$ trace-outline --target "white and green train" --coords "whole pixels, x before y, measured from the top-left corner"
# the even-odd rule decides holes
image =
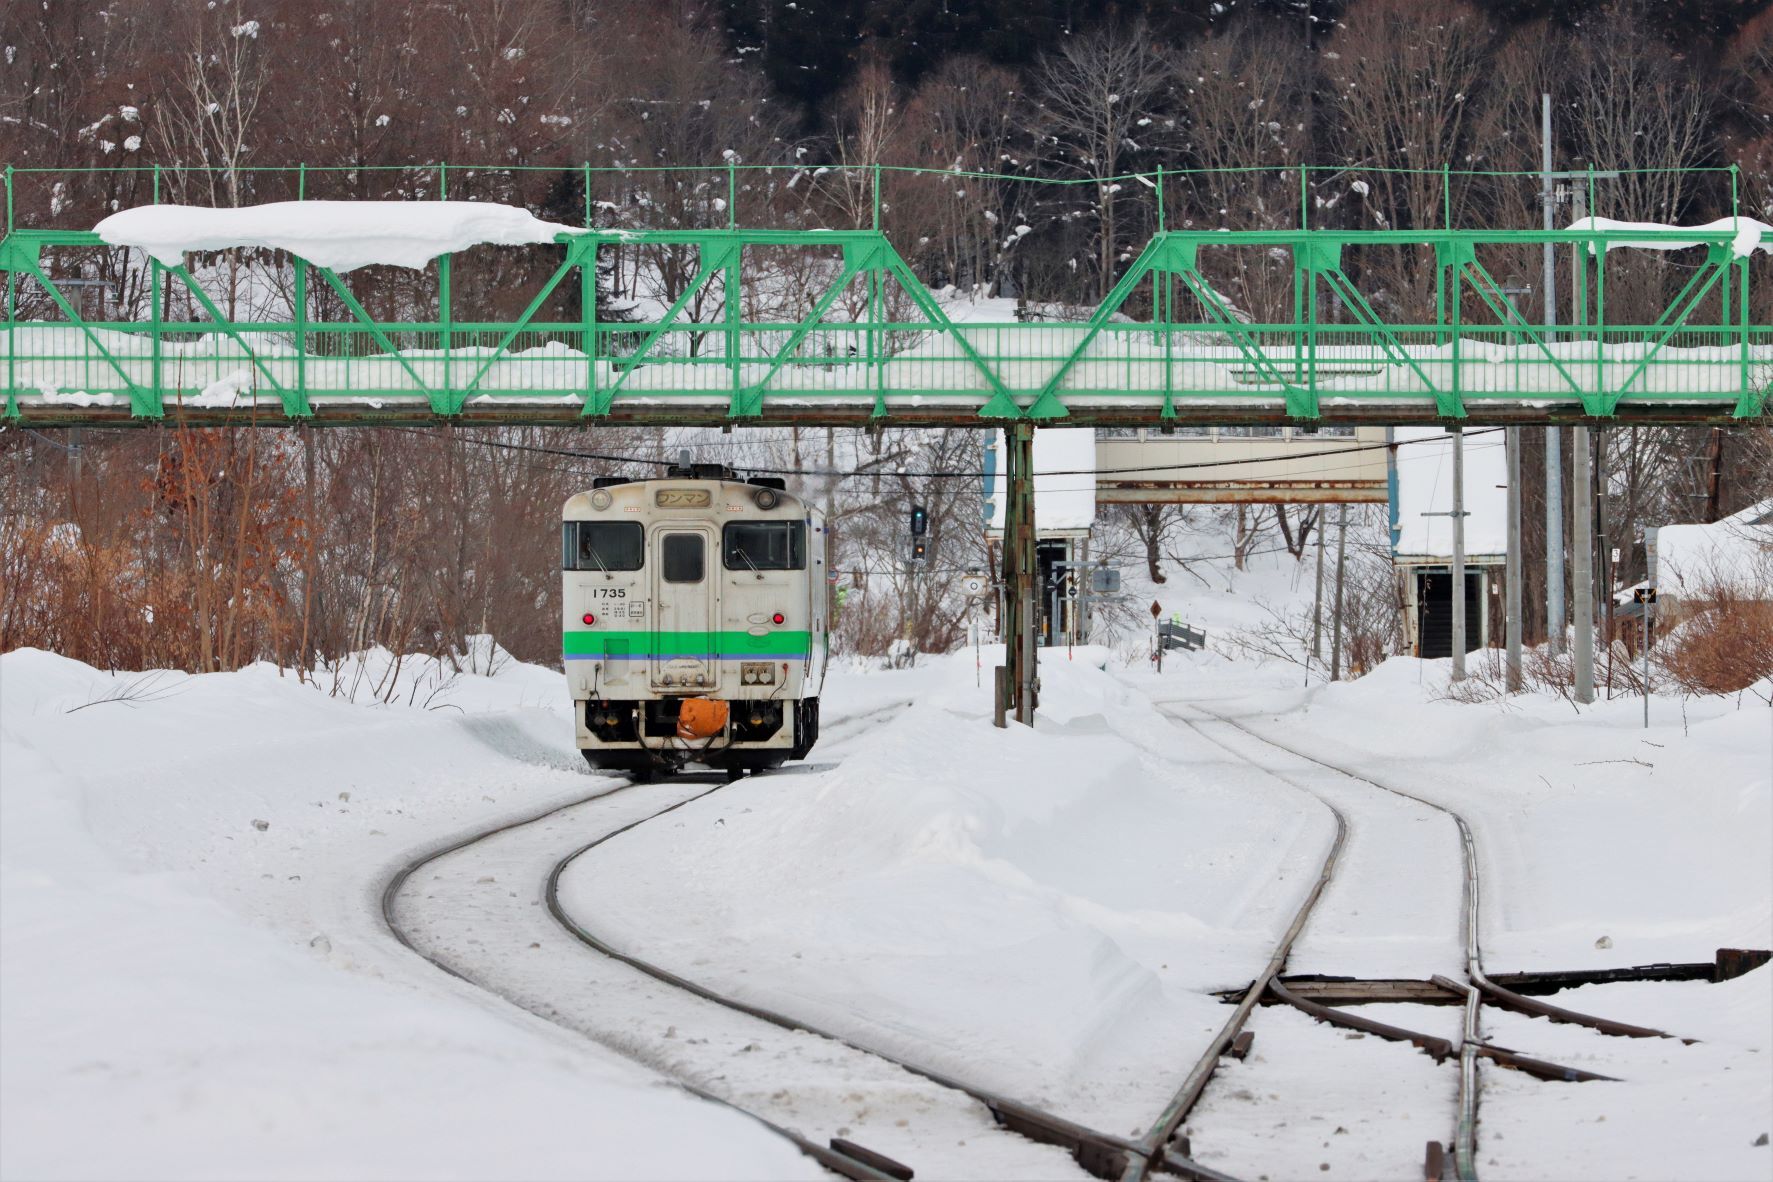
[[[819,700],[828,656],[827,532],[823,516],[771,478],[743,479],[718,464],[671,467],[665,479],[598,478],[591,491],[570,497],[563,509],[563,656],[575,709],[578,745],[591,766],[643,777],[673,773],[691,761],[729,770],[760,770],[805,757],[818,736]]]

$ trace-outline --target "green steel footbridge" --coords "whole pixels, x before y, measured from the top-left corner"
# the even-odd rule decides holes
[[[1763,416],[1773,387],[1773,327],[1757,321],[1773,279],[1773,247],[1744,216],[1697,228],[1645,228],[1598,222],[1573,230],[1436,228],[1360,230],[1311,226],[1304,199],[1298,228],[1225,231],[1170,227],[1163,217],[1164,174],[1157,174],[1157,227],[1098,304],[1059,318],[976,317],[978,306],[928,289],[880,227],[880,170],[874,170],[874,224],[866,229],[745,228],[729,200],[723,225],[695,229],[597,226],[586,169],[585,223],[526,246],[469,245],[482,276],[489,251],[532,251],[529,291],[503,293],[524,310],[497,321],[460,318],[463,251],[444,251],[411,275],[405,300],[366,300],[356,271],[335,269],[259,241],[245,270],[210,249],[171,263],[84,229],[46,226],[14,199],[27,171],[7,169],[7,230],[0,244],[7,307],[0,361],[0,422],[28,425],[487,423],[491,424],[1068,424],[1731,422]],[[599,306],[598,267],[651,250],[690,260],[673,296],[616,312]],[[1625,255],[1659,250],[1679,276],[1657,316],[1610,319],[1607,281]],[[1554,325],[1517,307],[1500,259],[1536,258],[1551,247],[1568,309]],[[1406,255],[1433,290],[1434,320],[1399,321],[1384,294],[1364,289],[1380,259]],[[1252,264],[1282,275],[1288,318],[1263,322],[1235,306],[1217,278]],[[138,287],[128,317],[113,296],[120,268]],[[781,258],[798,260],[799,287],[784,297]],[[423,318],[372,313],[370,305],[425,309]],[[110,253],[109,280],[91,279],[90,259]],[[729,166],[728,194],[737,196],[743,178]]]

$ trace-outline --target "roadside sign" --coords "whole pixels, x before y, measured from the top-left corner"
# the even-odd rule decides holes
[[[1639,587],[1634,589],[1632,602],[1640,604],[1655,604],[1657,600],[1657,589],[1653,587]]]

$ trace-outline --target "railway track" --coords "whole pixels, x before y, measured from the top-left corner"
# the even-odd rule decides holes
[[[735,999],[612,946],[562,906],[557,887],[567,868],[605,843],[719,790],[734,781],[725,777],[692,790],[682,780],[660,785],[620,784],[578,800],[452,840],[410,860],[387,882],[382,895],[383,919],[398,941],[442,970],[542,1016],[583,1032],[670,1075],[696,1095],[739,1109],[784,1136],[827,1168],[852,1179],[910,1177],[910,1168],[843,1135],[816,1142],[750,1100],[743,1087],[716,1091],[679,1063],[661,1059],[636,1039],[615,1037],[566,1019],[545,991],[519,988],[429,932],[417,930],[409,911],[421,872],[440,862],[528,831],[579,821],[575,815],[596,807],[616,814],[601,822],[596,834],[550,862],[541,899],[556,928],[606,961],[634,971],[674,992],[793,1035],[814,1037],[853,1058],[908,1075],[980,1108],[990,1123],[1036,1146],[1061,1149],[1084,1174],[1106,1179],[1140,1178],[1151,1171],[1212,1182],[1235,1182],[1228,1176],[1191,1160],[1173,1131],[1199,1095],[1219,1057],[1228,1052],[1265,986],[1276,974],[1330,876],[1346,833],[1342,824],[1316,878],[1253,985],[1145,1137],[1136,1139],[1102,1131],[899,1057],[873,1050],[786,1014]],[[607,807],[638,790],[668,794],[651,806],[617,811]],[[919,1161],[916,1167],[939,1176],[954,1176],[964,1157]]]
[[[625,781],[572,801],[464,836],[428,850],[401,866],[383,887],[380,903],[384,924],[398,942],[448,975],[498,994],[535,1013],[535,1006],[491,987],[476,974],[427,949],[406,930],[398,915],[401,895],[415,874],[447,857],[492,838],[538,824],[593,803],[606,802],[616,794],[642,786],[640,781]],[[686,1083],[684,1088],[699,1097],[746,1114],[795,1144],[801,1151],[817,1161],[852,1178],[876,1178],[889,1176],[873,1171],[866,1163],[807,1139],[796,1132],[761,1117],[704,1090]],[[643,815],[641,821],[668,811],[732,782],[725,776],[715,786],[686,797],[658,813]]]
[[[1461,999],[1463,1014],[1458,1042],[1358,1016],[1340,1007],[1321,1004],[1290,990],[1277,969],[1258,979],[1238,1002],[1233,1021],[1240,1027],[1248,1019],[1252,994],[1264,993],[1317,1019],[1350,1030],[1416,1046],[1439,1062],[1457,1058],[1458,1078],[1455,1118],[1451,1143],[1430,1142],[1424,1160],[1424,1178],[1442,1179],[1447,1165],[1461,1182],[1476,1178],[1476,1142],[1481,1091],[1480,1062],[1487,1061],[1550,1081],[1577,1082],[1610,1078],[1538,1059],[1484,1041],[1481,1028],[1481,1006],[1488,1004],[1555,1021],[1582,1025],[1603,1034],[1637,1038],[1671,1037],[1664,1032],[1579,1013],[1507,989],[1490,978],[1484,969],[1479,920],[1483,893],[1475,839],[1468,821],[1456,811],[1420,796],[1377,781],[1248,728],[1239,721],[1195,703],[1186,704],[1207,717],[1193,719],[1170,710],[1172,716],[1211,743],[1277,779],[1316,797],[1336,817],[1340,844],[1349,824],[1346,814],[1327,795],[1299,777],[1261,762],[1208,729],[1216,725],[1352,782],[1425,807],[1447,817],[1456,828],[1460,850],[1461,905],[1458,932],[1464,980],[1435,973],[1432,987]],[[1324,883],[1308,902],[1313,908],[1337,865],[1339,847],[1327,862]],[[1195,1073],[1210,1076],[1214,1063],[1203,1058]],[[1188,1113],[1169,1114],[1177,1128]],[[1189,1107],[1200,1098],[1198,1091],[1189,1100]]]
[[[1114,1177],[1132,1142],[861,1047],[793,1019],[731,999],[607,946],[561,909],[555,887],[565,866],[594,847],[721,789],[735,778],[722,776],[712,783],[619,784],[584,798],[452,840],[410,860],[387,882],[382,894],[383,919],[397,940],[441,970],[656,1068],[698,1096],[742,1112],[790,1140],[807,1155],[840,1175],[857,1179],[909,1177],[908,1168],[842,1133],[822,1142],[808,1137],[787,1123],[795,1114],[771,1112],[782,1105],[758,1102],[767,1093],[781,1094],[779,1072],[772,1079],[729,1078],[729,1073],[700,1070],[680,1057],[664,1056],[620,1022],[601,1025],[560,1009],[550,988],[528,988],[496,971],[485,957],[468,956],[410,916],[419,876],[436,863],[550,824],[580,823],[587,808],[610,813],[593,840],[576,844],[566,857],[551,856],[542,895],[549,924],[608,963],[639,973],[678,996],[679,1004],[665,1009],[700,1031],[712,1027],[705,1010],[683,1012],[681,998],[713,1005],[742,1020],[729,1039],[742,1053],[764,1045],[756,1024],[761,1022],[793,1036],[793,1057],[819,1059],[850,1087],[884,1089],[927,1122],[936,1093],[944,1093],[950,1111],[936,1123],[976,1138],[1006,1129],[1029,1147],[1019,1164],[1029,1172],[1053,1177],[1063,1149],[1087,1172]],[[653,804],[619,810],[609,807],[638,792],[653,794]],[[950,1173],[967,1155],[955,1154],[953,1160],[919,1164]],[[812,1035],[827,1045],[809,1047],[804,1036]],[[575,970],[575,984],[582,993],[587,981]],[[1002,1143],[994,1148],[994,1160],[1004,1162]],[[906,1088],[906,1074],[924,1087]],[[537,935],[532,923],[521,935]]]
[[[839,1066],[839,1075],[918,1102],[921,1116],[940,1109],[937,1124],[966,1133],[950,1146],[1005,1130],[1027,1145],[1026,1172],[1052,1174],[1054,1146],[1090,1176],[1132,1182],[1156,1173],[1209,1182],[1230,1182],[1231,1176],[1194,1159],[1182,1127],[1226,1056],[1243,1057],[1250,1015],[1266,1000],[1278,1000],[1337,1026],[1413,1044],[1438,1059],[1459,1059],[1458,1112],[1449,1154],[1457,1178],[1474,1179],[1480,1059],[1555,1079],[1601,1078],[1491,1046],[1481,1039],[1479,1008],[1488,1002],[1621,1035],[1654,1036],[1661,1032],[1606,1022],[1515,994],[1492,982],[1483,971],[1478,919],[1481,897],[1475,846],[1469,826],[1452,810],[1371,780],[1253,732],[1235,720],[1202,708],[1202,718],[1174,717],[1236,758],[1319,799],[1333,815],[1336,831],[1312,881],[1266,961],[1143,1137],[1111,1134],[893,1055],[874,1050],[787,1014],[735,999],[614,946],[561,904],[558,884],[568,868],[606,843],[722,789],[736,776],[657,784],[619,783],[575,801],[457,838],[413,858],[388,881],[382,895],[383,917],[397,941],[446,972],[647,1064],[702,1098],[739,1110],[787,1139],[814,1160],[847,1178],[911,1177],[910,1166],[862,1142],[895,1136],[878,1121],[855,1132],[846,1121],[780,1103],[782,1071],[738,1077],[678,1048],[663,1051],[628,1023],[561,1009],[561,995],[656,986],[639,1000],[672,1038],[677,1017],[692,1031],[713,1030],[744,1052],[767,1046],[759,1031],[770,1028],[800,1044],[767,1043],[768,1052],[799,1067],[811,1056]],[[1458,827],[1463,877],[1460,933],[1465,981],[1437,977],[1437,987],[1463,996],[1462,1036],[1456,1041],[1390,1026],[1299,996],[1281,979],[1289,958],[1341,864],[1350,832],[1349,816],[1322,793],[1208,732],[1220,726],[1332,773],[1448,815]],[[451,858],[478,858],[491,873],[474,876],[474,885],[498,883],[498,873],[517,872],[532,890],[539,870],[545,872],[537,900],[504,891],[515,903],[465,943],[478,947],[496,923],[511,949],[544,947],[538,924],[596,958],[574,960],[556,986],[532,979],[496,948],[463,949],[456,933],[434,929],[417,904],[423,871]],[[970,1156],[922,1144],[914,1165],[927,1174],[964,1176]],[[450,913],[483,906],[463,875],[431,875]],[[599,962],[629,975],[587,981],[587,965]],[[1431,1143],[1425,1176],[1440,1178],[1439,1143]],[[822,1122],[832,1129],[823,1141],[799,1131]],[[568,853],[560,854],[566,831],[573,834]],[[995,1168],[1004,1169],[999,1140]]]

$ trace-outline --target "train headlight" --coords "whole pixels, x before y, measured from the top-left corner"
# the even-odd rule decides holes
[[[591,506],[596,510],[601,511],[609,509],[612,503],[612,495],[606,490],[600,489],[593,492],[590,497]]]
[[[780,503],[780,496],[776,490],[767,488],[760,488],[754,494],[754,502],[760,509],[767,510],[773,509]]]

